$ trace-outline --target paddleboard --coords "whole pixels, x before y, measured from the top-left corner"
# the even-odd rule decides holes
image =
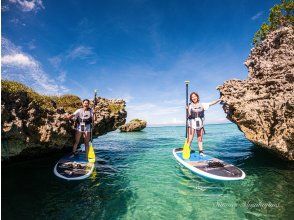
[[[79,151],[77,155],[70,154],[63,157],[57,162],[54,168],[54,174],[58,177],[68,180],[81,180],[86,178],[90,176],[92,173],[94,169],[94,163],[88,162],[86,155],[84,151]]]
[[[198,152],[196,154],[195,151],[191,151],[191,155],[189,159],[183,159],[182,152],[183,152],[183,148],[176,148],[174,149],[173,150],[173,154],[177,161],[184,166],[196,174],[203,177],[215,180],[240,180],[244,179],[246,175],[245,174],[242,170],[231,164],[229,164],[223,161],[208,155],[200,156]]]

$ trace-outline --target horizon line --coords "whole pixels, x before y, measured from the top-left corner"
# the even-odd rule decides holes
[[[154,124],[148,125],[148,123],[146,127],[169,127],[173,126],[174,127],[181,127],[186,125],[184,124]],[[206,125],[212,125],[227,124],[235,124],[232,122],[221,122],[219,123],[206,123]]]

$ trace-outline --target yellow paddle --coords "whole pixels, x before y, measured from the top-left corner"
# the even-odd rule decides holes
[[[183,146],[183,152],[182,154],[184,159],[189,159],[190,157],[190,147],[187,143],[188,137],[187,133],[189,132],[187,132],[188,126],[187,127],[188,119],[188,110],[186,110],[186,137],[185,142]],[[186,106],[188,106],[188,88],[190,81],[185,81],[186,89]]]
[[[96,160],[94,149],[92,144],[92,140],[89,145],[88,157],[88,161],[92,163],[94,163]]]
[[[93,142],[93,135],[92,133],[94,125],[95,116],[94,111],[95,113],[96,98],[97,94],[97,90],[95,90],[94,100],[93,115],[92,123],[91,128],[91,139],[89,144],[88,157],[88,161],[92,163],[94,163],[96,160],[96,158],[92,142]]]

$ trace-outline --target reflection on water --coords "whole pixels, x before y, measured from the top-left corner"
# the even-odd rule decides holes
[[[239,218],[248,219],[259,218],[264,219],[273,218],[290,219],[293,214],[293,200],[294,192],[292,185],[294,180],[293,163],[284,162],[247,141],[233,123],[223,125],[208,125],[206,129],[207,133],[204,140],[204,147],[206,153],[236,165],[245,171],[246,177],[244,181],[228,182],[210,181],[197,176],[179,165],[173,158],[172,149],[183,145],[184,137],[184,127],[172,127],[146,128],[143,132],[131,133],[112,132],[95,140],[97,159],[95,172],[89,179],[81,181],[65,181],[54,176],[53,169],[58,157],[37,160],[10,165],[2,168],[2,219],[138,219],[176,219],[225,218],[234,219]],[[192,147],[197,147],[195,142]]]

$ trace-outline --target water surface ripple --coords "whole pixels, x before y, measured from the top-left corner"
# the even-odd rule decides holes
[[[221,125],[207,125],[204,146],[206,153],[234,164],[244,170],[247,176],[245,180],[234,182],[222,182],[210,181],[199,177],[177,164],[172,155],[172,148],[183,146],[184,136],[184,127],[150,127],[141,132],[129,133],[112,132],[96,139],[94,143],[97,156],[96,168],[91,178],[81,181],[64,181],[54,176],[53,167],[58,158],[49,158],[19,163],[2,167],[2,219],[126,219],[239,219],[267,219],[271,218],[290,219],[293,215],[294,199],[294,190],[292,186],[294,181],[293,164],[281,161],[269,153],[255,146],[245,139],[243,135],[234,124],[223,124]],[[197,150],[195,141],[193,147]]]

